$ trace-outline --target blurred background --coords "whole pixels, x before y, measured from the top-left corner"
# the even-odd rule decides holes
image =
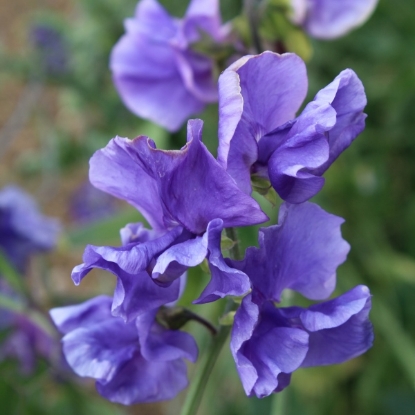
[[[357,284],[368,284],[373,294],[372,320],[375,328],[375,346],[363,356],[341,365],[297,370],[288,391],[287,415],[411,415],[415,413],[415,13],[413,0],[381,1],[368,23],[343,38],[332,41],[311,41],[313,53],[307,64],[310,82],[308,99],[312,99],[318,90],[325,86],[343,69],[352,68],[364,83],[368,99],[366,129],[326,174],[326,186],[316,199],[327,211],[346,218],[342,233],[352,248],[347,261],[338,271],[338,294]],[[77,288],[70,281],[71,269],[80,262],[85,244],[119,244],[119,229],[127,223],[140,220],[137,211],[88,187],[88,160],[94,151],[104,146],[116,135],[132,138],[140,134],[149,136],[162,148],[179,148],[185,144],[185,126],[174,135],[130,113],[122,104],[112,84],[108,63],[110,50],[123,32],[123,19],[133,14],[136,0],[0,0],[0,185],[18,184],[34,196],[45,214],[61,219],[65,228],[56,251],[31,261],[28,283],[33,297],[44,312],[54,306],[80,302],[99,293],[111,293],[116,280],[110,275],[103,277],[96,271]],[[22,372],[18,360],[3,358],[0,364],[0,407],[3,414],[117,415],[122,414],[178,414],[185,391],[172,402],[127,408],[107,402],[96,393],[92,382],[77,378],[68,371],[64,377],[39,358],[31,373]],[[244,396],[229,350],[225,348],[215,368],[199,414],[242,415],[267,414],[272,404],[272,397],[261,400]],[[204,142],[215,155],[217,144],[217,106],[211,105],[199,116],[205,121]],[[240,12],[241,0],[221,1],[223,21],[228,21]],[[174,15],[181,16],[187,5],[185,0],[162,1]],[[196,335],[201,352],[209,340],[209,335],[191,323],[188,328]],[[244,246],[256,243],[256,229],[247,229],[240,235]],[[184,301],[202,288],[193,281],[185,294]],[[197,308],[215,321],[217,311],[208,306]],[[266,209],[275,218],[277,209]]]

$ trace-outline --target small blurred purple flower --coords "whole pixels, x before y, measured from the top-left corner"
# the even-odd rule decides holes
[[[68,71],[68,51],[62,35],[58,30],[50,26],[39,24],[34,26],[33,26],[30,32],[30,37],[39,56],[42,67],[45,74],[51,76],[57,76],[66,74]]]
[[[153,310],[128,323],[111,314],[111,297],[99,296],[79,305],[56,308],[50,311],[51,316],[58,329],[65,335],[62,340],[64,354],[69,365],[79,376],[95,378],[98,392],[110,401],[126,405],[171,399],[188,385],[185,359],[195,362],[198,354],[197,346],[193,338],[185,332],[166,329],[157,322],[156,317],[157,310]]]
[[[325,212],[316,205],[307,202],[299,205],[283,204],[280,211],[279,225],[260,229],[259,248],[248,248],[244,261],[232,261],[232,265],[246,273],[252,282],[252,293],[244,298],[241,306],[236,313],[232,333],[231,348],[244,389],[248,396],[264,397],[283,389],[290,384],[291,373],[300,367],[305,367],[341,363],[362,354],[373,345],[373,329],[368,317],[371,305],[370,294],[366,286],[358,286],[337,298],[305,308],[298,307],[276,308],[273,302],[281,302],[281,292],[287,288],[297,291],[309,299],[320,300],[327,298],[333,291],[335,286],[336,269],[346,258],[350,246],[341,238],[340,227],[343,220]]]
[[[55,343],[53,337],[37,324],[33,322],[25,315],[15,312],[11,312],[0,309],[0,318],[2,321],[2,325],[1,329],[6,330],[10,332],[0,346],[0,361],[7,359],[14,358],[19,361],[22,373],[27,375],[33,372],[38,357],[49,359],[52,355]]]
[[[84,182],[73,194],[70,205],[70,212],[73,220],[80,224],[89,223],[107,218],[113,215],[117,211],[116,201],[113,197],[97,189],[88,182]]]
[[[379,0],[291,0],[293,11],[292,19],[293,23],[304,27],[305,31],[315,38],[326,39],[334,39],[342,36],[365,23],[373,12]]]
[[[289,53],[280,55],[270,52],[265,52],[259,55],[243,57],[223,72],[219,79],[219,137],[218,160],[245,193],[251,194],[251,174],[270,180],[272,185],[282,199],[291,203],[302,203],[317,194],[325,183],[322,175],[339,156],[364,129],[366,115],[363,110],[367,103],[363,85],[355,73],[349,69],[344,70],[309,103],[298,117],[294,118],[306,95],[308,84],[305,64],[297,55]]]
[[[43,216],[39,211],[36,202],[32,197],[22,190],[15,186],[7,186],[0,191],[0,248],[4,253],[12,265],[20,272],[24,272],[30,255],[39,252],[51,250],[56,244],[60,228],[57,220]]]
[[[212,59],[191,49],[191,45],[201,40],[201,33],[205,33],[216,43],[224,42],[229,32],[230,26],[221,24],[218,0],[192,0],[183,19],[172,18],[156,0],[141,0],[137,6],[135,16],[125,21],[126,33],[114,47],[110,59],[110,67],[112,71],[114,83],[124,103],[134,114],[152,121],[171,131],[178,130],[190,115],[201,112],[207,103],[217,102],[217,86],[213,75],[214,65]]]

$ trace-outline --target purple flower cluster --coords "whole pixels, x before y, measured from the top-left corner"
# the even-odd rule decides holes
[[[192,0],[183,19],[174,18],[155,0],[141,0],[137,5],[135,16],[125,21],[126,33],[114,47],[110,59],[110,65],[115,86],[123,102],[134,114],[152,121],[171,131],[178,130],[190,115],[201,112],[206,104],[217,101],[217,90],[213,75],[214,64],[211,58],[192,49],[192,45],[201,40],[203,32],[214,42],[223,44],[229,33],[230,25],[221,25],[218,0]]]
[[[243,297],[240,308],[236,311],[231,337],[231,350],[246,394],[262,397],[281,390],[289,384],[292,372],[301,367],[340,363],[363,353],[372,345],[373,333],[369,320],[370,294],[367,287],[359,286],[336,298],[328,300],[336,286],[336,268],[345,261],[350,246],[342,239],[340,227],[344,220],[328,213],[307,200],[323,187],[322,174],[364,128],[366,97],[361,83],[352,70],[345,70],[296,116],[307,90],[307,78],[304,63],[296,55],[267,53],[242,58],[224,72],[219,79],[220,118],[218,160],[210,154],[202,142],[202,120],[188,121],[187,144],[180,150],[159,150],[151,139],[141,136],[131,140],[117,136],[104,148],[95,153],[90,162],[90,181],[95,187],[128,202],[140,211],[153,229],[146,229],[142,223],[129,224],[121,230],[121,247],[87,245],[82,263],[73,269],[72,278],[76,285],[95,267],[114,273],[117,280],[113,297],[98,297],[79,306],[71,306],[51,310],[51,316],[64,336],[64,351],[69,364],[78,374],[96,379],[98,392],[112,401],[126,404],[155,401],[171,398],[187,385],[184,358],[195,361],[197,352],[195,342],[188,334],[163,326],[158,318],[160,310],[174,306],[185,286],[187,269],[206,260],[212,278],[194,303],[208,303],[227,296]],[[243,260],[224,258],[221,251],[221,234],[224,229],[263,223],[268,219],[251,195],[251,175],[269,180],[283,200],[280,209],[278,224],[260,229],[259,248],[248,248]],[[276,307],[286,289],[294,290],[310,300],[321,301],[309,307]]]

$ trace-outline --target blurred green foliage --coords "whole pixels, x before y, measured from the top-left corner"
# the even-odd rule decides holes
[[[343,38],[330,42],[312,41],[313,56],[308,63],[309,99],[346,67],[355,70],[365,86],[368,98],[366,130],[326,173],[326,186],[316,199],[325,209],[346,219],[342,232],[352,247],[348,260],[338,271],[338,293],[357,284],[368,284],[373,294],[373,319],[376,337],[374,347],[364,356],[339,366],[301,370],[294,374],[292,385],[287,391],[287,411],[282,415],[404,415],[415,414],[415,261],[415,56],[413,49],[415,34],[415,10],[412,0],[381,1],[373,16],[365,25]],[[137,118],[123,107],[111,82],[108,59],[111,48],[123,32],[122,21],[133,13],[136,0],[78,0],[72,18],[41,12],[35,22],[47,22],[59,28],[69,45],[70,69],[66,75],[49,79],[37,71],[26,56],[10,56],[2,49],[1,71],[25,81],[35,78],[58,86],[61,123],[52,125],[54,140],[52,155],[64,178],[75,169],[86,165],[92,152],[103,146],[116,134],[132,138],[138,134],[149,135],[161,147],[181,147],[185,142],[185,127],[171,136],[160,128]],[[92,392],[90,385],[78,387],[70,380],[57,378],[42,361],[32,377],[23,376],[14,362],[2,362],[0,388],[1,412],[8,415],[19,414],[105,415],[127,413],[156,413],[177,414],[183,394],[172,403],[156,408],[146,406],[128,409],[109,404]],[[274,398],[248,399],[243,393],[229,350],[225,348],[212,376],[199,414],[238,415],[268,414]],[[117,244],[118,230],[124,224],[140,218],[131,210],[125,210],[117,217],[86,227],[69,229],[63,249],[81,249],[86,243]],[[205,121],[204,141],[214,154],[217,144],[217,107],[211,105],[200,117]],[[208,278],[202,268],[190,271],[189,284],[182,302],[195,297]],[[40,151],[30,154],[30,170],[21,169],[16,174],[35,176],[41,173],[44,154]],[[241,0],[221,1],[224,20],[233,18],[241,8]],[[242,230],[239,235],[242,247],[255,244],[258,226]],[[163,4],[177,16],[183,16],[187,2],[164,0]],[[219,302],[218,308],[205,306],[195,308],[216,323],[222,306]],[[202,352],[209,342],[208,334],[191,323],[191,331],[195,332]],[[258,197],[275,224],[277,210],[263,198]]]

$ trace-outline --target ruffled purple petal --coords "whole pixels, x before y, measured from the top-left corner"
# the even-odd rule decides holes
[[[250,194],[250,168],[257,158],[257,141],[263,136],[293,118],[305,97],[307,90],[307,82],[306,69],[303,61],[297,56],[293,54],[286,54],[280,55],[270,52],[265,52],[260,55],[243,57],[228,68],[221,76],[219,80],[219,103],[220,111],[218,160],[228,171],[243,191]]]
[[[310,103],[289,130],[283,142],[274,152],[268,162],[268,172],[271,183],[281,198],[291,203],[301,203],[315,195],[323,187],[324,179],[310,174],[309,170],[320,166],[329,158],[329,146],[325,133],[334,126],[336,119],[336,111],[329,105],[322,106]],[[280,141],[281,137],[273,137],[272,133],[260,141],[260,154],[262,145],[269,146],[268,140]]]
[[[132,151],[134,143],[146,141],[146,137],[141,137],[132,142],[126,138],[116,137],[104,148],[95,152],[90,161],[90,166],[89,177],[92,184],[99,189],[121,199],[125,200],[140,211],[149,223],[155,229],[165,229],[163,221],[163,208],[158,195],[157,181],[148,174],[145,168],[135,156]]]
[[[156,402],[173,398],[188,385],[186,364],[181,360],[175,360],[166,362],[150,361],[143,358],[138,351],[133,357],[120,368],[110,382],[96,382],[96,388],[100,394],[112,402],[129,405],[140,403]]]
[[[78,285],[85,276],[94,268],[102,269],[112,273],[117,277],[117,281],[114,293],[112,309],[113,315],[122,317],[126,321],[130,321],[142,313],[169,303],[178,299],[180,294],[180,280],[175,281],[167,287],[161,287],[154,282],[146,270],[155,256],[169,246],[181,229],[175,228],[160,238],[142,243],[132,244],[117,248],[111,247],[101,247],[87,246],[83,258],[85,262],[75,267],[72,273],[73,282]]]
[[[336,124],[328,131],[329,151],[329,158],[323,165],[312,171],[313,175],[322,175],[327,169],[364,129],[366,116],[363,111],[367,103],[365,92],[362,83],[355,73],[351,69],[346,69],[337,76],[332,83],[320,91],[315,97],[314,102],[319,105],[325,105],[330,104],[336,112]]]
[[[50,310],[50,315],[55,325],[61,333],[66,334],[80,327],[86,328],[92,325],[98,324],[110,318],[111,316],[111,308],[112,298],[108,296],[102,295],[93,298],[83,303],[77,305],[54,308]]]
[[[223,228],[223,222],[219,218],[210,222],[207,229],[208,241],[208,262],[211,273],[211,279],[209,283],[203,291],[197,300],[192,302],[196,304],[211,302],[228,295],[237,296],[241,296],[247,293],[250,288],[250,282],[248,276],[240,270],[230,267],[225,261],[221,252],[221,235]]]
[[[292,319],[296,325],[300,324],[310,334],[309,350],[302,365],[304,367],[342,363],[364,353],[373,345],[373,328],[368,317],[371,306],[371,298],[369,290],[366,286],[359,286],[332,300],[314,305],[306,309],[295,307],[280,310],[286,317]]]
[[[148,313],[144,314],[137,318],[136,324],[141,348],[141,353],[148,361],[170,361],[183,358],[190,360],[192,362],[196,362],[198,355],[198,349],[195,341],[193,337],[187,333],[176,330],[167,330],[160,325],[155,320],[156,311]]]
[[[131,359],[137,347],[138,339],[135,323],[125,324],[121,319],[110,316],[110,302],[108,297],[101,296],[80,305],[53,309],[50,315],[60,329],[67,332],[62,340],[64,354],[69,365],[79,376],[90,377],[105,381],[112,380],[119,366]]]
[[[251,295],[247,295],[236,313],[231,338],[231,349],[245,392],[249,396],[265,397],[276,391],[280,390],[289,384],[289,374],[300,366],[308,350],[308,335],[306,331],[298,328],[290,327],[285,319],[280,315],[278,310],[270,303],[265,303],[260,307],[252,301]]]
[[[259,242],[260,248],[251,247],[247,250],[245,259],[241,263],[234,262],[235,266],[245,272],[251,279],[255,295],[259,294],[264,299],[276,301],[280,301],[282,291],[287,288],[295,290],[308,298],[316,300],[326,298],[334,291],[337,266],[345,261],[350,245],[342,239],[340,229],[343,219],[327,213],[318,206],[308,202],[299,205],[283,204],[280,209],[278,225],[260,229]]]
[[[322,39],[333,39],[344,35],[353,29],[362,25],[371,15],[377,4],[378,0],[347,0],[343,1],[329,0],[295,0],[293,3],[296,17],[295,22],[302,25],[311,36]]]
[[[198,237],[191,239],[179,244],[174,245],[162,253],[158,258],[152,272],[152,277],[162,284],[167,284],[175,280],[178,276],[189,268],[199,265],[207,257],[211,275],[211,280],[198,299],[193,302],[197,304],[211,302],[229,295],[239,296],[245,294],[250,288],[250,283],[246,274],[239,270],[231,267],[226,263],[221,253],[220,247],[221,239],[221,233],[223,229],[223,221],[220,219],[214,219],[208,225],[207,230],[203,237]]]
[[[240,191],[233,180],[211,155],[201,141],[202,121],[193,119],[188,125],[188,143],[181,151],[166,151],[156,149],[154,144],[145,137],[139,137],[133,141],[117,138],[111,141],[107,147],[95,153],[91,160],[90,179],[95,186],[116,196],[123,198],[139,209],[156,229],[170,228],[180,224],[196,235],[204,232],[210,220],[221,217],[225,227],[244,226],[262,222],[268,220],[255,201]]]

